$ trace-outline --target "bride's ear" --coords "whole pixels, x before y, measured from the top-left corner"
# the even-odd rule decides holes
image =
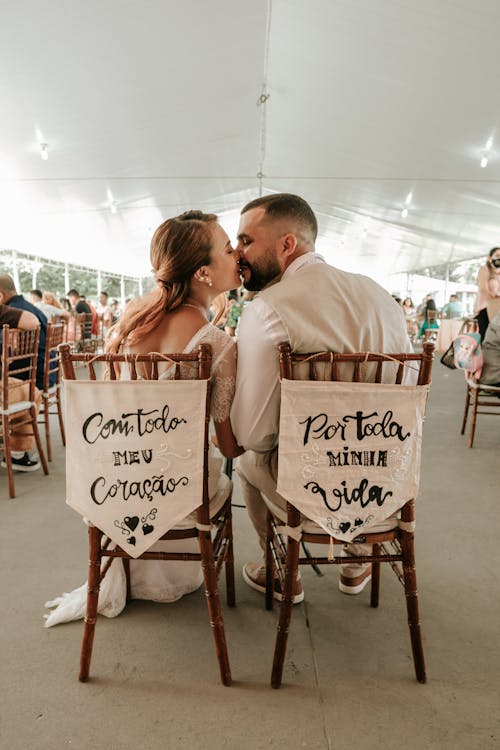
[[[193,278],[197,281],[201,283],[206,284],[211,287],[212,285],[212,281],[210,278],[208,270],[208,266],[202,266],[194,273]]]

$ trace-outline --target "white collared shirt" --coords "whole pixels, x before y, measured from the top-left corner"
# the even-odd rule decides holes
[[[239,321],[238,334],[238,361],[236,377],[236,390],[231,412],[231,425],[239,444],[245,448],[264,453],[276,447],[278,440],[280,397],[279,364],[276,349],[281,342],[289,340],[280,316],[258,295],[245,309]],[[306,265],[325,261],[320,255],[310,252],[295,259],[285,271],[281,280],[285,279]]]

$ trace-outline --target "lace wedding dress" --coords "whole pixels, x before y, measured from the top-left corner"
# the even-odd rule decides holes
[[[172,602],[199,588],[203,581],[200,563],[149,560],[145,561],[130,560],[131,593],[132,599],[144,599],[160,602]],[[185,348],[184,353],[193,351],[202,343],[209,343],[212,349],[211,417],[215,422],[225,421],[229,416],[235,388],[236,360],[236,344],[227,334],[209,323],[197,332]],[[112,563],[101,585],[99,596],[98,612],[108,617],[114,617],[120,614],[126,604],[126,580],[122,560],[117,558]],[[46,608],[55,608],[46,618],[45,627],[83,618],[85,614],[87,591],[87,581],[82,586],[45,604]],[[222,471],[222,455],[213,445],[209,447],[209,491],[211,516],[224,504],[231,487],[231,482]],[[157,542],[151,547],[151,551],[186,552],[199,552],[199,545],[196,539]],[[187,518],[175,528],[188,528],[193,526],[194,515]],[[189,377],[188,370],[183,374],[181,366],[181,376]]]

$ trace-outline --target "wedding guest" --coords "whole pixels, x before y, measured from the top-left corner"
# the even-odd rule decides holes
[[[500,310],[500,247],[494,247],[490,251],[485,264],[480,268],[477,279],[478,290],[475,311],[481,340],[483,340],[489,323],[490,317],[493,318]]]
[[[479,381],[482,383],[495,386],[500,388],[500,312],[489,323],[482,345],[483,359],[483,367]]]
[[[36,383],[38,389],[43,391],[44,369],[44,362],[46,343],[46,336],[47,318],[44,313],[31,303],[25,299],[22,295],[18,294],[13,279],[8,275],[4,274],[0,276],[0,303],[22,310],[30,312],[36,316],[40,324],[40,332],[38,352]]]
[[[69,300],[72,309],[75,313],[80,314],[82,313],[91,314],[91,310],[89,306],[84,297],[79,294],[78,290],[74,289],[70,289],[67,293],[67,297]]]
[[[39,460],[30,458],[30,452],[35,448],[35,440],[32,429],[28,424],[12,430],[10,442],[11,450],[12,467],[15,471],[30,472],[38,470],[41,465]],[[27,310],[18,309],[0,303],[0,329],[5,325],[14,328],[19,328],[25,330],[33,330],[39,327],[40,323],[37,317]],[[29,400],[29,384],[21,384],[17,378],[8,378],[9,390],[9,402],[14,403]],[[41,403],[41,392],[36,388],[35,393],[35,402],[38,413]],[[6,468],[5,457],[0,462],[1,467]],[[20,419],[24,416],[25,412],[19,412]],[[0,390],[0,406],[2,401],[2,394]]]
[[[448,319],[458,319],[462,317],[463,313],[463,307],[456,294],[451,294],[448,303],[443,306],[442,313],[442,317]]]
[[[32,289],[29,294],[32,304],[44,313],[49,322],[54,317],[69,319],[70,315],[67,311],[63,310],[59,304],[55,305],[44,301],[42,291],[37,289]]]
[[[102,321],[102,330],[104,337],[107,333],[107,332],[113,323],[113,314],[110,307],[108,303],[108,292],[102,291],[99,296],[99,301],[96,308],[98,315]]]
[[[416,309],[410,297],[406,297],[403,301],[402,306],[403,311],[405,316],[407,331],[411,341],[412,341],[416,338],[419,329],[416,317]]]

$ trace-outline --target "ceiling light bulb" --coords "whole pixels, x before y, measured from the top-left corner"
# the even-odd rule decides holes
[[[481,159],[480,166],[481,168],[485,168],[487,166],[488,162],[488,157],[487,155],[483,155]]]
[[[46,143],[41,143],[39,144],[40,148],[40,155],[43,161],[44,160],[48,160],[48,144]]]
[[[405,207],[401,212],[401,216],[402,218],[406,218],[408,215],[408,209]]]
[[[116,201],[112,201],[110,204],[110,209],[112,214],[116,214],[117,212],[117,203]]]
[[[411,203],[412,199],[412,191],[410,191],[407,196],[405,202],[405,203],[407,206]]]
[[[491,150],[493,142],[493,138],[491,137],[490,137],[487,142],[485,148],[487,150]]]

